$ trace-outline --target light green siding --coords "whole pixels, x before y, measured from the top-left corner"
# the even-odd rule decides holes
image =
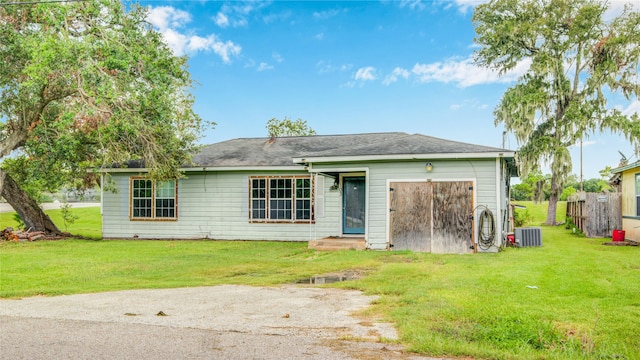
[[[341,179],[346,176],[366,176],[367,195],[365,235],[369,249],[387,249],[389,236],[389,183],[393,181],[472,181],[474,185],[474,207],[481,205],[488,207],[495,215],[497,229],[502,229],[501,210],[506,210],[508,202],[502,163],[495,159],[472,160],[430,160],[434,169],[428,173],[425,168],[425,161],[376,161],[352,163],[320,163],[309,164],[308,171],[280,172],[218,171],[190,173],[178,182],[178,221],[129,221],[129,177],[134,174],[118,173],[111,175],[118,193],[105,192],[103,196],[103,237],[108,238],[178,238],[248,240],[304,241],[333,236],[342,236],[342,197],[341,186]],[[327,176],[323,182],[323,191],[316,194],[317,199],[316,209],[319,213],[314,224],[286,223],[250,223],[248,213],[249,191],[248,180],[250,176],[291,175],[304,175],[310,172],[315,176],[337,175],[337,179]]]
[[[328,187],[334,184],[332,179],[324,180],[324,216],[317,218],[315,224],[285,223],[250,223],[248,211],[249,175],[267,176],[272,175],[306,175],[306,172],[291,173],[225,172],[189,173],[178,181],[178,221],[129,221],[129,179],[132,174],[113,174],[112,177],[117,193],[105,192],[103,196],[103,238],[137,238],[163,239],[167,238],[196,239],[260,240],[305,241],[318,237],[335,236],[340,235],[340,224],[338,220],[339,193],[329,191]]]
[[[387,249],[389,231],[388,204],[389,195],[388,182],[402,180],[409,181],[446,181],[469,180],[474,182],[474,207],[480,205],[486,206],[495,214],[496,222],[500,220],[498,209],[498,199],[503,198],[505,193],[499,188],[504,186],[504,181],[500,181],[496,159],[482,159],[480,160],[439,160],[430,161],[433,165],[433,171],[427,172],[425,168],[425,161],[381,162],[358,163],[348,164],[343,163],[313,164],[313,171],[324,172],[339,171],[346,175],[351,171],[356,172],[366,171],[368,183],[367,225],[366,231],[367,245],[370,249]],[[500,245],[499,238],[496,245]],[[500,224],[495,225],[500,229]]]

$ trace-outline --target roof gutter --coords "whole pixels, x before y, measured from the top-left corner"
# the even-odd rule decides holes
[[[636,161],[636,162],[623,166],[613,169],[611,171],[612,174],[620,173],[624,171],[632,169],[638,167],[640,167],[640,161]]]

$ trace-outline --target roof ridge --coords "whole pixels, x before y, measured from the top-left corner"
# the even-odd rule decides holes
[[[466,142],[456,140],[452,140],[433,136],[429,135],[426,135],[418,133],[413,133],[415,134],[411,134],[411,136],[415,136],[424,137],[432,139],[435,139],[452,143],[467,145],[469,145],[479,147],[484,147],[490,149],[498,150],[513,151],[508,149],[499,147],[484,145],[477,144]]]
[[[403,134],[408,135],[412,135],[405,132],[375,132],[371,133],[356,133],[334,134],[323,134],[307,135],[285,136],[275,136],[279,139],[288,138],[307,138],[330,137],[358,136],[378,135],[390,134],[396,134],[400,135]],[[253,140],[268,139],[272,137],[268,136],[263,136],[261,137],[241,137],[218,141],[210,144],[215,144],[227,141],[238,140]]]

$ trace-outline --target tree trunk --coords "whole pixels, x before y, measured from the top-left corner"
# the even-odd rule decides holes
[[[559,188],[556,174],[552,174],[551,181],[551,187],[550,191],[547,217],[545,225],[557,225],[556,218],[557,207],[557,203],[559,198]]]
[[[32,199],[9,175],[0,169],[0,179],[4,179],[1,194],[19,215],[25,224],[26,229],[33,231],[42,231],[48,234],[58,235],[62,233],[40,207],[37,202]]]

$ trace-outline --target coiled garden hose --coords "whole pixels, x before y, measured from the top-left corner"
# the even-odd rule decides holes
[[[480,214],[479,218],[478,227],[478,246],[483,250],[487,250],[492,247],[495,243],[495,239],[496,231],[494,215],[488,207],[482,205],[477,207],[476,209],[480,208],[480,207],[484,208]]]

